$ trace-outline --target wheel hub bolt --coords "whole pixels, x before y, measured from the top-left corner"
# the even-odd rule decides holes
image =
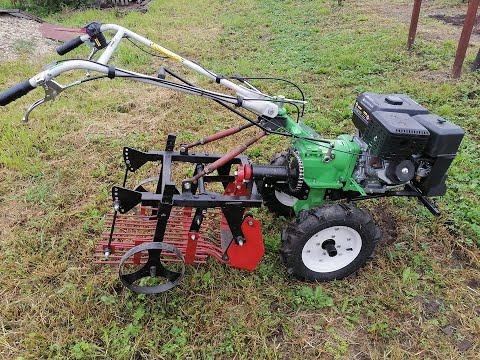
[[[149,269],[150,275],[151,277],[155,277],[156,275],[157,270],[156,266],[151,266]]]

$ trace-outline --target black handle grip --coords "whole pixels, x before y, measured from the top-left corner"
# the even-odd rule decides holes
[[[82,41],[80,36],[76,37],[77,38],[72,39],[57,47],[56,50],[59,55],[64,55],[78,47],[83,44],[83,41]]]
[[[27,94],[29,92],[35,88],[35,87],[30,84],[29,80],[26,80],[0,93],[0,106],[4,106]]]

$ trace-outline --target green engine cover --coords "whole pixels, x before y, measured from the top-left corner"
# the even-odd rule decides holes
[[[308,209],[322,205],[325,201],[325,196],[328,189],[339,189],[359,192],[362,195],[366,195],[364,191],[351,176],[354,169],[360,153],[360,147],[354,140],[352,135],[341,135],[337,138],[332,140],[327,140],[330,144],[323,142],[318,142],[301,138],[308,138],[323,139],[312,129],[301,122],[297,123],[281,111],[280,115],[285,117],[285,128],[294,135],[292,146],[303,161],[304,173],[304,182],[308,185],[309,189],[307,194],[296,202],[294,209],[296,213],[302,210]]]

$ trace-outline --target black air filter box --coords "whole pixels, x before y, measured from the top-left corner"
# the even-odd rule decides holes
[[[444,155],[456,154],[464,135],[464,131],[461,127],[450,122],[434,114],[428,114],[424,115],[419,115],[412,117],[430,132],[430,138],[425,149],[425,154],[432,157],[436,157]]]
[[[387,94],[363,93],[358,97],[353,110],[353,121],[360,133],[363,133],[369,124],[371,115],[374,112],[380,111],[387,112],[402,113],[410,115],[429,114],[428,110],[424,108],[406,95],[402,94]]]
[[[460,127],[443,119],[437,115],[431,114],[426,115],[420,115],[412,117],[430,131],[430,138],[423,154],[431,158],[431,169],[427,178],[416,184],[425,196],[441,196],[445,194],[446,190],[445,180],[448,169],[456,156],[456,154],[464,135],[464,130]]]

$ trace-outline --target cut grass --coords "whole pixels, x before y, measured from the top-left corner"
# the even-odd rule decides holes
[[[182,286],[154,298],[136,295],[121,288],[115,270],[92,265],[92,250],[101,230],[102,215],[110,210],[109,187],[122,181],[121,153],[123,145],[144,149],[162,149],[167,133],[177,132],[178,144],[242,122],[209,101],[119,80],[94,82],[61,95],[58,100],[35,111],[27,128],[19,122],[25,107],[39,96],[39,90],[0,111],[0,215],[3,226],[0,230],[0,358],[251,358],[476,358],[480,328],[478,247],[479,241],[480,156],[478,123],[480,103],[479,76],[466,71],[458,82],[448,77],[456,43],[419,37],[412,53],[405,50],[407,25],[384,15],[407,1],[373,2],[368,6],[354,0],[339,8],[336,1],[194,1],[153,1],[147,14],[92,10],[56,14],[50,20],[77,27],[91,20],[120,23],[220,73],[280,76],[303,85],[310,103],[304,120],[327,138],[353,131],[350,108],[361,91],[405,92],[431,110],[464,127],[467,133],[460,152],[449,173],[449,192],[437,202],[445,214],[434,219],[421,206],[408,199],[373,201],[366,205],[374,214],[384,234],[373,261],[356,275],[344,280],[322,284],[306,284],[289,279],[277,254],[280,240],[279,231],[288,221],[260,210],[267,253],[255,273],[227,268],[212,260],[206,266],[190,267]],[[0,84],[3,89],[36,73],[55,56],[31,63],[25,60],[0,64]],[[118,65],[154,74],[161,65],[160,59],[150,59],[127,44],[115,60]],[[286,140],[271,136],[250,153],[256,162],[267,163],[272,154],[285,148]],[[207,152],[225,152],[237,144],[233,139],[204,147]],[[265,83],[266,92],[295,96],[292,90],[274,83]],[[213,86],[195,75],[191,80],[205,86]],[[71,56],[85,56],[86,49],[80,47]],[[473,343],[463,352],[460,343]],[[473,50],[468,53],[467,65],[475,54]]]

